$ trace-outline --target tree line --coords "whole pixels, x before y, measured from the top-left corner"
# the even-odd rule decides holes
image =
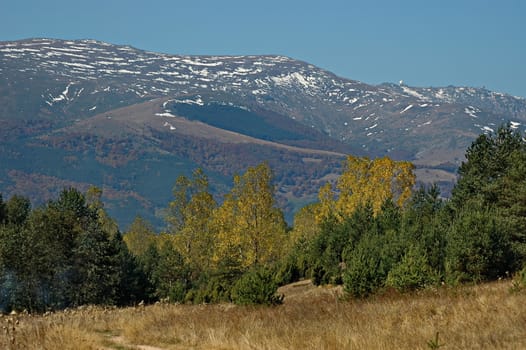
[[[234,176],[232,188],[221,203],[216,202],[209,190],[208,178],[199,168],[190,177],[179,176],[173,189],[173,199],[166,211],[166,229],[159,233],[139,216],[123,234],[102,206],[100,189],[92,188],[84,194],[73,188],[64,189],[57,198],[38,208],[32,208],[29,199],[14,195],[5,202],[0,195],[0,310],[23,309],[36,312],[88,304],[125,305],[161,300],[186,303],[235,302],[241,304],[278,304],[282,298],[276,292],[278,286],[308,277],[316,284],[342,284],[350,296],[363,297],[391,287],[402,292],[443,284],[475,283],[520,274],[526,285],[526,145],[522,134],[504,125],[496,133],[479,136],[467,150],[466,159],[459,168],[459,178],[449,200],[441,199],[438,186],[414,188],[415,180],[412,163],[383,158],[371,159],[348,156],[342,174],[334,184],[328,183],[320,189],[318,202],[306,206],[296,213],[293,227],[288,227],[275,202],[271,168],[265,163],[248,168],[244,174]]]

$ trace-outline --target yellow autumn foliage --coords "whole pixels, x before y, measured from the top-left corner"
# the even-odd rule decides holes
[[[213,225],[216,231],[216,245],[214,257],[214,263],[218,265],[228,260],[229,264],[241,268],[246,268],[255,265],[268,263],[277,260],[281,254],[286,238],[286,224],[280,210],[274,206],[274,189],[271,183],[272,175],[269,165],[264,163],[255,167],[251,167],[241,176],[235,176],[233,189],[226,197],[224,202],[215,212]]]
[[[173,192],[175,200],[170,203],[168,220],[171,225],[172,230],[173,242],[178,251],[183,255],[185,262],[198,271],[209,269],[215,243],[215,239],[214,234],[211,229],[211,218],[217,205],[213,197],[208,191],[208,178],[200,168],[194,171],[191,179],[181,176],[177,179]]]
[[[318,224],[331,215],[341,220],[350,215],[360,206],[370,203],[375,213],[379,212],[385,200],[392,200],[398,207],[403,207],[410,197],[415,182],[414,167],[409,161],[395,161],[387,157],[377,158],[373,160],[365,157],[348,156],[342,174],[337,181],[335,191],[329,182],[319,190],[319,203],[316,217]]]

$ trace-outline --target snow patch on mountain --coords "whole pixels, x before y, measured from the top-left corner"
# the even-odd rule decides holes
[[[66,100],[66,101],[69,100],[68,93],[69,93],[69,89],[73,84],[74,83],[69,83],[61,94],[56,97],[52,97],[51,101],[48,101],[48,104],[51,105],[55,102],[58,102]]]
[[[411,109],[412,107],[413,109],[413,104],[411,104],[409,105],[400,112],[400,114],[402,114]]]
[[[428,98],[415,90],[408,87],[404,85],[401,86],[401,87],[404,92],[409,95],[417,98],[420,100],[424,101],[428,101]]]
[[[480,110],[472,106],[469,106],[464,109],[464,113],[468,115],[473,118],[477,118],[479,117],[475,114],[478,112],[480,112]]]

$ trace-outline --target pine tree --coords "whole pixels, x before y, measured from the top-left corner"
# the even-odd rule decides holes
[[[0,194],[0,225],[4,224],[6,222],[7,218],[7,211],[5,202],[3,201],[3,197],[1,193]]]
[[[468,149],[466,153],[466,161],[459,167],[459,180],[452,193],[452,205],[457,213],[461,213],[463,209],[480,203],[488,207],[497,208],[510,226],[510,238],[514,253],[517,258],[516,269],[526,262],[526,184],[524,180],[526,176],[526,144],[521,133],[507,125],[499,127],[496,133],[488,135],[482,135],[477,138]]]

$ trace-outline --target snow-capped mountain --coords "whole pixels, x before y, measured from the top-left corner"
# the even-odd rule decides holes
[[[68,152],[60,160],[78,158],[78,150],[96,152],[93,161],[118,169],[131,161],[142,160],[146,153],[168,154],[203,166],[212,172],[230,174],[215,164],[211,149],[234,147],[246,161],[232,168],[237,171],[250,162],[249,144],[294,155],[310,175],[291,180],[286,170],[278,173],[282,193],[297,192],[295,197],[301,197],[306,190],[298,191],[299,179],[321,180],[332,171],[319,170],[340,162],[345,153],[356,153],[374,156],[387,154],[395,158],[411,160],[418,166],[417,173],[421,181],[450,183],[467,147],[478,134],[495,130],[500,124],[508,122],[522,131],[526,122],[526,99],[472,87],[415,88],[400,84],[370,85],[340,77],[307,63],[281,56],[185,56],[156,53],[90,40],[69,41],[49,39],[34,39],[14,42],[0,42],[0,122],[4,124],[0,146],[10,155],[23,139],[25,147],[41,147]],[[13,171],[32,175],[36,170],[3,155],[5,181],[0,182],[0,191],[11,192],[25,186],[17,185]],[[203,158],[182,150],[184,146],[173,140],[184,138],[210,143]],[[96,180],[76,176],[76,182],[101,184],[111,171],[107,169]],[[68,172],[48,174],[43,167],[38,174],[64,180],[69,177]],[[216,151],[217,163],[226,161],[224,150]],[[269,157],[276,156],[275,151],[267,153]],[[130,184],[125,190],[131,191],[135,188]],[[115,184],[107,186],[120,190]]]

